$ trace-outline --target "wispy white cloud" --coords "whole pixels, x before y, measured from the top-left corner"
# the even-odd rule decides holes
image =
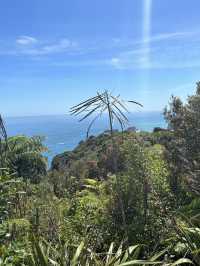
[[[41,59],[44,57],[51,60],[51,56],[58,55],[64,55],[61,57],[56,57],[56,66],[88,66],[90,67],[95,66],[100,67],[105,66],[120,69],[144,69],[185,68],[200,67],[200,31],[185,31],[181,32],[162,33],[151,36],[148,40],[150,44],[150,51],[145,45],[145,40],[140,40],[126,39],[114,37],[109,40],[103,42],[84,40],[82,42],[78,42],[69,38],[63,38],[52,41],[39,39],[33,36],[21,36],[16,38],[15,42],[1,46],[0,55],[21,56],[27,56],[27,58],[36,59]],[[147,60],[145,55],[149,51],[149,59]]]
[[[146,42],[147,41],[151,43],[155,42],[159,42],[167,40],[175,40],[179,39],[186,38],[194,36],[198,36],[200,35],[200,31],[185,31],[181,32],[176,32],[166,33],[162,33],[154,35],[153,35],[147,40],[138,41],[138,43]]]
[[[108,46],[108,45],[111,47],[128,48],[126,47],[140,46],[140,47],[145,45],[146,43],[147,42],[151,44],[161,43],[165,41],[172,41],[181,40],[189,38],[199,38],[200,36],[200,32],[199,30],[195,30],[193,31],[188,31],[172,32],[168,32],[160,33],[152,35],[147,38],[140,39],[128,38],[130,39],[118,38],[112,38],[109,44],[105,42],[104,43],[104,47]],[[96,47],[97,49],[99,48],[97,47]]]
[[[147,48],[142,41],[140,42],[136,42],[133,46],[128,48],[121,51],[109,60],[108,64],[118,69],[163,69],[167,68],[171,69],[182,68],[189,68],[200,67],[200,32],[183,32],[165,33],[152,36],[149,40],[150,44],[150,48],[148,48],[149,58],[146,58]]]
[[[71,52],[78,49],[78,43],[67,38],[63,38],[53,42],[51,41],[38,40],[37,38],[30,36],[21,36],[16,39],[16,43],[13,47],[3,51],[0,51],[0,54],[21,55],[38,56],[54,54],[60,53]]]
[[[66,50],[67,49],[71,48],[75,48],[79,45],[77,43],[68,39],[61,39],[58,43],[54,44],[47,45],[41,48],[42,52],[47,53],[61,52]]]
[[[59,53],[69,52],[73,50],[78,48],[78,46],[77,42],[71,41],[68,39],[62,39],[57,42],[52,44],[51,43],[38,47],[34,48],[36,49],[30,49],[22,51],[26,54],[33,55],[46,55],[50,54]]]
[[[21,36],[16,39],[16,43],[19,45],[28,45],[37,43],[39,41],[35,38],[30,36]]]
[[[115,49],[106,49],[106,43],[100,50],[94,54],[90,53],[91,49],[84,51],[87,55],[87,59],[85,60],[79,57],[69,60],[66,62],[56,62],[56,66],[64,67],[77,66],[100,67],[105,66],[114,68],[120,70],[134,70],[138,69],[142,70],[155,69],[170,69],[193,68],[200,68],[200,32],[176,32],[172,33],[164,33],[152,36],[150,40],[151,42],[150,56],[147,60],[146,53],[148,48],[141,42],[136,42],[131,45],[124,46],[125,42],[120,39],[114,40],[112,41],[116,44]],[[82,46],[80,49],[85,50]],[[120,49],[116,49],[117,46]]]
[[[116,57],[113,58],[111,58],[110,63],[110,64],[117,68],[120,68],[121,66],[121,62],[120,58]],[[109,64],[109,61],[108,62]]]
[[[165,53],[165,56],[158,54],[153,56],[155,57],[153,59],[151,53],[151,59],[146,61],[146,57],[140,57],[136,58],[132,57],[127,58],[126,56],[122,55],[118,57],[112,58],[111,59],[107,61],[108,65],[112,66],[117,69],[123,70],[127,70],[146,69],[146,70],[151,69],[151,70],[156,69],[174,69],[195,68],[200,68],[200,55],[197,51],[195,56],[194,54],[189,58],[188,56],[186,57],[175,54],[167,55]]]
[[[60,53],[72,50],[76,50],[78,54],[79,53],[85,54],[90,53],[97,52],[104,53],[108,49],[126,49],[127,52],[130,49],[137,49],[137,51],[141,50],[142,46],[144,50],[145,40],[141,40],[127,39],[119,38],[115,37],[110,40],[106,41],[106,40],[97,43],[93,43],[89,41],[83,44],[79,44],[75,41],[67,38],[63,38],[54,42],[39,40],[37,38],[30,36],[21,36],[16,39],[16,43],[21,45],[21,50],[16,52],[32,55],[44,55],[56,53]],[[163,33],[152,36],[148,38],[148,42],[152,45],[157,43],[161,43],[165,41],[174,41],[179,40],[190,37],[199,36],[200,38],[200,31],[193,31],[189,32],[188,31],[184,32]],[[31,48],[29,45],[32,44]]]

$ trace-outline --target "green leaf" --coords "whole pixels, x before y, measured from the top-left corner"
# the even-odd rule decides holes
[[[138,265],[160,265],[164,263],[160,261],[161,262],[156,262],[141,260],[134,260],[132,261],[120,264],[119,266],[123,266]]]
[[[81,253],[84,247],[84,242],[81,242],[81,243],[77,249],[75,254],[72,260],[72,266],[76,266]]]
[[[182,258],[180,259],[170,265],[173,266],[180,265],[183,264],[187,264],[185,263],[190,264],[194,264],[190,259],[184,258]]]

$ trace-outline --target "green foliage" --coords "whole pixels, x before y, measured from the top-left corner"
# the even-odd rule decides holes
[[[199,175],[199,167],[200,159],[199,155],[200,143],[200,136],[199,132],[200,128],[200,83],[197,83],[197,87],[196,94],[188,97],[186,104],[184,105],[178,97],[172,97],[169,107],[169,109],[165,108],[165,117],[168,123],[170,129],[172,129],[174,134],[173,141],[168,148],[168,156],[171,161],[171,165],[172,175],[174,175],[174,186],[177,188],[181,186],[181,182],[185,181],[189,187],[191,191],[197,194],[200,194]]]
[[[127,227],[129,238],[129,242],[134,243],[143,239],[143,243],[147,241],[147,244],[153,238],[152,244],[158,241],[163,232],[165,221],[165,213],[169,211],[174,200],[170,194],[170,190],[167,181],[168,173],[165,162],[162,158],[162,150],[158,145],[151,148],[147,148],[138,143],[130,140],[123,148],[125,161],[126,161],[126,171],[118,175],[118,178],[121,190],[125,212]],[[120,236],[124,234],[120,230],[122,222],[118,211],[119,205],[118,193],[116,189],[114,189],[114,194],[112,208],[110,211],[113,215],[115,230]]]
[[[15,176],[20,177],[24,179],[31,179],[32,183],[37,183],[41,180],[42,176],[46,175],[47,163],[46,159],[44,158],[42,154],[47,149],[43,146],[42,141],[43,139],[40,137],[34,137],[18,136],[8,138],[6,142],[5,141],[1,143],[1,157],[7,158],[4,160],[4,164],[1,165],[1,168],[6,168],[11,174],[15,174]]]
[[[17,179],[12,176],[8,175],[10,174],[5,174],[4,176],[0,176],[0,221],[2,222],[8,218],[20,218],[24,216],[25,212],[26,192],[24,191],[25,187],[25,185],[21,179],[17,178]]]
[[[105,187],[108,184],[102,183],[94,180],[86,179],[82,191],[76,193],[76,194],[71,201],[70,207],[65,217],[65,223],[62,234],[67,242],[77,244],[81,241],[87,242],[90,247],[97,249],[101,248],[105,245],[104,241],[108,233],[106,229],[107,221],[106,210],[106,206],[108,202],[108,195]],[[74,230],[78,233],[73,234]]]
[[[83,241],[77,246],[68,245],[64,243],[60,243],[56,246],[53,246],[49,243],[32,235],[29,243],[28,244],[28,249],[21,249],[17,251],[11,251],[7,257],[4,251],[4,256],[1,260],[1,265],[16,265],[39,266],[55,265],[72,266],[76,266],[80,265],[85,266],[115,266],[138,265],[164,265],[168,266],[183,265],[181,264],[188,265],[193,264],[191,260],[187,258],[181,258],[177,260],[172,261],[167,255],[167,248],[157,253],[149,255],[146,259],[142,255],[145,251],[144,247],[141,245],[130,246],[125,250],[121,244],[116,250],[114,243],[111,244],[107,252],[103,253],[97,253],[87,247]],[[14,255],[18,253],[18,256]]]
[[[8,158],[9,163],[8,168],[12,170],[11,171],[16,173],[16,175],[25,179],[29,179],[30,178],[32,182],[36,183],[40,181],[42,177],[46,174],[47,163],[45,159],[42,155],[43,152],[47,149],[43,146],[41,137],[32,137],[28,138],[24,136],[15,136],[17,137],[12,137],[8,139],[9,151],[7,156]]]
[[[171,266],[180,265],[200,265],[200,226],[199,219],[200,202],[198,197],[199,193],[199,159],[200,84],[198,84],[197,93],[193,96],[189,97],[187,103],[183,104],[178,98],[173,97],[169,107],[164,113],[169,126],[169,130],[157,130],[153,133],[141,132],[116,132],[113,128],[113,119],[118,117],[121,123],[126,116],[114,114],[122,101],[118,97],[114,97],[106,92],[88,100],[73,108],[72,112],[79,115],[83,110],[87,112],[84,119],[96,111],[108,111],[110,130],[96,137],[91,137],[81,143],[72,151],[57,156],[53,161],[51,169],[47,173],[46,162],[42,154],[45,150],[40,137],[31,137],[19,136],[8,138],[0,119],[0,260],[0,265],[27,265],[100,266],[153,265]],[[91,109],[94,105],[99,108]]]

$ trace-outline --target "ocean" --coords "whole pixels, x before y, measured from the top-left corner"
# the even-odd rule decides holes
[[[54,156],[63,152],[71,150],[77,146],[80,141],[86,139],[86,133],[89,121],[80,122],[76,119],[67,115],[51,115],[46,116],[18,117],[10,117],[4,118],[8,136],[21,135],[34,136],[39,135],[45,137],[44,143],[49,150],[46,154],[49,164]],[[165,122],[162,113],[158,112],[137,112],[139,113],[134,113],[129,116],[129,126],[135,126],[139,130],[148,131],[152,131],[154,127],[166,127]],[[107,119],[105,117],[95,123],[90,133],[92,135],[97,135],[108,129]],[[115,128],[118,128],[117,124]]]

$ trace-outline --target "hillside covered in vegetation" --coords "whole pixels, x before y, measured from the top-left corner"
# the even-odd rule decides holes
[[[41,137],[31,137],[21,136],[7,137],[6,130],[1,120],[0,157],[0,265],[71,265],[94,266],[159,265],[200,265],[200,167],[200,83],[198,83],[196,94],[189,97],[185,104],[177,97],[172,97],[168,106],[164,111],[164,117],[168,125],[168,130],[157,129],[152,132],[138,132],[127,130],[121,132],[107,131],[96,137],[90,136],[87,140],[83,141],[72,151],[66,152],[55,157],[49,170],[43,152],[47,149],[43,146]]]

